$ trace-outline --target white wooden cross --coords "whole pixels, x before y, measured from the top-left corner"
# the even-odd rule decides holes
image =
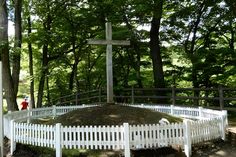
[[[88,40],[88,44],[99,45],[107,45],[106,52],[106,66],[107,84],[107,102],[108,104],[112,104],[113,102],[113,79],[112,62],[112,45],[130,45],[130,41],[124,40],[112,40],[112,27],[110,22],[106,22],[106,40],[100,40],[90,39]]]

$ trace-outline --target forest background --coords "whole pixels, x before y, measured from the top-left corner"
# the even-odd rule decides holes
[[[29,96],[33,107],[40,107],[44,104],[51,104],[53,100],[59,97],[73,93],[102,88],[106,86],[105,46],[92,46],[87,44],[87,39],[95,38],[105,39],[105,20],[111,21],[113,28],[113,39],[130,40],[132,44],[127,47],[113,46],[113,62],[114,90],[132,87],[144,88],[148,87],[152,88],[177,87],[207,88],[222,86],[229,87],[236,87],[236,69],[235,65],[236,59],[235,46],[236,18],[236,1],[232,0],[115,0],[42,0],[0,0],[0,50],[3,67],[3,77],[4,97],[7,101],[7,111],[18,110],[17,99]],[[14,22],[15,31],[14,36],[8,36],[8,20]]]

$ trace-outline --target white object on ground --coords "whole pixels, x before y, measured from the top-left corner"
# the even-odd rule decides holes
[[[159,120],[159,123],[162,124],[170,124],[170,122],[165,118],[161,118],[163,119]]]

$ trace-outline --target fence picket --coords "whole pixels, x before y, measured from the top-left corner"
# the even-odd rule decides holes
[[[115,138],[117,142],[117,146],[116,149],[122,149],[121,145],[123,145],[123,143],[122,143],[120,138],[119,135],[120,131],[121,131],[119,126],[116,126],[115,133]]]
[[[77,139],[78,143],[77,141],[78,145],[77,143],[77,149],[81,149],[81,136],[80,135],[81,127],[77,126],[76,129],[77,127]]]
[[[62,135],[61,146],[70,149],[75,148],[82,149],[125,149],[125,144],[128,144],[124,141],[129,136],[129,146],[132,148],[144,148],[161,147],[171,145],[184,145],[186,141],[186,126],[182,123],[175,124],[161,125],[157,124],[133,125],[129,125],[129,132],[125,133],[124,126],[83,126],[71,127],[61,126],[59,131]],[[191,144],[195,144],[204,141],[220,138],[225,138],[225,128],[227,125],[227,112],[223,111],[217,111],[201,108],[189,108],[170,106],[132,105],[131,106],[146,108],[167,113],[170,113],[184,117],[196,119],[201,119],[198,121],[188,121],[188,127],[190,142]],[[33,145],[54,148],[58,147],[58,143],[55,142],[57,136],[55,126],[24,123],[15,121],[14,123],[9,125],[7,122],[18,117],[15,115],[20,115],[21,118],[27,119],[23,114],[19,114],[16,112],[7,114],[4,118],[4,124],[9,126],[4,127],[4,134],[14,141],[11,142],[13,148],[15,142],[23,143]],[[38,109],[32,110],[32,116],[39,117],[53,112],[53,108],[47,108],[45,109]],[[55,107],[55,114],[58,115],[75,109],[79,107]],[[186,149],[186,154],[191,152],[187,151],[192,149],[188,146]],[[85,106],[80,106],[80,108],[89,106],[83,105]],[[15,149],[11,148],[11,152]],[[10,134],[14,133],[14,135]]]
[[[102,149],[102,137],[101,126],[98,126],[98,149]]]
[[[82,149],[85,149],[85,138],[86,132],[85,127],[81,127],[81,133],[80,131],[81,135],[81,145]]]

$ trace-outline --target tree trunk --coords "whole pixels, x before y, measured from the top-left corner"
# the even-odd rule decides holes
[[[200,9],[198,10],[197,11],[197,16],[196,20],[190,28],[188,36],[185,43],[185,50],[188,55],[190,58],[192,66],[192,84],[194,88],[199,88],[199,83],[197,73],[198,75],[197,69],[198,69],[197,65],[198,61],[196,52],[195,47],[197,36],[197,32],[199,28],[199,25],[201,21],[202,16],[204,12],[207,8],[205,4],[207,2],[203,1],[198,8]],[[194,97],[199,97],[200,92],[198,90],[194,90]],[[195,105],[199,105],[199,101],[198,99],[194,99],[194,103]],[[192,37],[191,41],[189,41],[190,35],[191,33]],[[188,43],[190,44],[188,47]]]
[[[45,78],[47,74],[48,70],[48,56],[47,58],[48,52],[48,44],[44,44],[43,49],[43,53],[42,68],[41,77],[39,83],[38,94],[37,98],[38,98],[37,104],[37,108],[38,108],[42,107],[42,103],[44,90]]]
[[[70,75],[69,86],[69,88],[72,92],[73,88],[74,80],[76,80],[77,72],[77,68],[79,61],[79,60],[75,58],[74,65],[73,63],[72,71]]]
[[[75,44],[77,43],[75,43],[76,37],[74,36],[75,34],[73,30],[72,35],[72,39],[71,37],[72,45],[72,49],[74,56],[74,58],[75,60],[73,65],[71,75],[70,73],[69,88],[72,92],[73,90],[74,80],[76,80],[77,72],[77,67],[79,62],[79,58],[77,53],[76,52]]]
[[[230,49],[233,51],[234,51],[235,35],[235,33],[233,25],[233,19],[234,18],[230,19],[229,24],[230,22],[230,30],[231,36],[229,44]]]
[[[236,17],[236,1],[234,0],[225,0],[226,2],[230,7],[235,17]]]
[[[7,107],[8,111],[13,111],[18,109],[18,108],[15,95],[14,92],[13,81],[11,76],[9,59],[8,36],[8,21],[6,1],[4,0],[0,0],[0,41],[0,50],[1,58],[3,66],[3,77],[3,86],[5,94],[5,97],[7,101]]]
[[[50,15],[49,14],[43,24],[44,30],[48,35],[47,34],[47,39],[44,44],[43,47],[43,51],[42,66],[41,77],[39,82],[38,93],[37,99],[38,99],[37,103],[37,107],[39,108],[42,107],[42,103],[44,91],[45,79],[46,75],[47,77],[48,71],[48,64],[49,60],[48,55],[48,44],[50,39],[48,38],[50,35],[51,26],[52,20]]]
[[[133,60],[135,59],[130,60],[132,61],[132,66],[136,72],[137,81],[138,85],[139,88],[143,88],[142,80],[141,75],[140,69],[141,63],[141,53],[140,46],[138,42],[137,35],[135,32],[135,30],[133,30],[132,26],[129,22],[128,17],[124,15],[123,18],[125,22],[128,29],[132,32],[131,37],[131,45],[132,45],[137,57],[135,58],[137,59],[136,64]]]
[[[14,87],[14,92],[16,97],[17,97],[19,82],[20,67],[21,53],[22,34],[21,21],[22,20],[21,16],[22,4],[22,0],[16,0],[14,1],[15,5],[15,15],[14,19],[15,23],[15,38],[14,51],[13,55],[12,70],[12,76]]]
[[[153,17],[152,16],[150,35],[150,51],[152,60],[153,68],[154,80],[154,84],[155,88],[161,88],[165,87],[164,78],[163,66],[162,61],[160,44],[160,40],[159,33],[161,21],[163,5],[163,0],[159,0],[156,5]]]
[[[131,62],[132,64],[132,66],[136,73],[136,76],[138,88],[143,88],[141,73],[140,69],[141,63],[141,53],[140,46],[137,44],[139,44],[136,38],[135,39],[135,35],[134,35],[132,36],[131,37],[131,44],[133,47],[133,51],[134,49],[135,54],[128,54]],[[136,56],[136,62],[135,59],[132,57]]]
[[[47,95],[47,105],[49,106],[51,103],[50,92],[49,81],[49,77],[45,77],[46,81]]]
[[[30,14],[28,18],[27,17],[28,31],[28,45],[29,61],[29,65],[30,81],[30,101],[32,102],[30,102],[32,106],[32,108],[35,108],[34,90],[34,80],[33,65],[33,53],[32,46],[30,38],[31,32],[31,21]]]
[[[136,73],[137,80],[138,86],[139,88],[143,88],[142,79],[140,70],[141,60],[140,54],[140,50],[137,44],[136,43],[137,48],[135,48],[135,50],[137,55],[136,59],[137,57],[137,65],[135,69]]]
[[[89,67],[87,67],[88,71],[87,69],[86,80],[87,78],[86,83],[86,87],[89,92],[90,90],[90,86],[91,88],[90,84],[91,86],[90,81],[91,67],[90,56],[90,52],[88,52],[88,62],[87,66]]]

